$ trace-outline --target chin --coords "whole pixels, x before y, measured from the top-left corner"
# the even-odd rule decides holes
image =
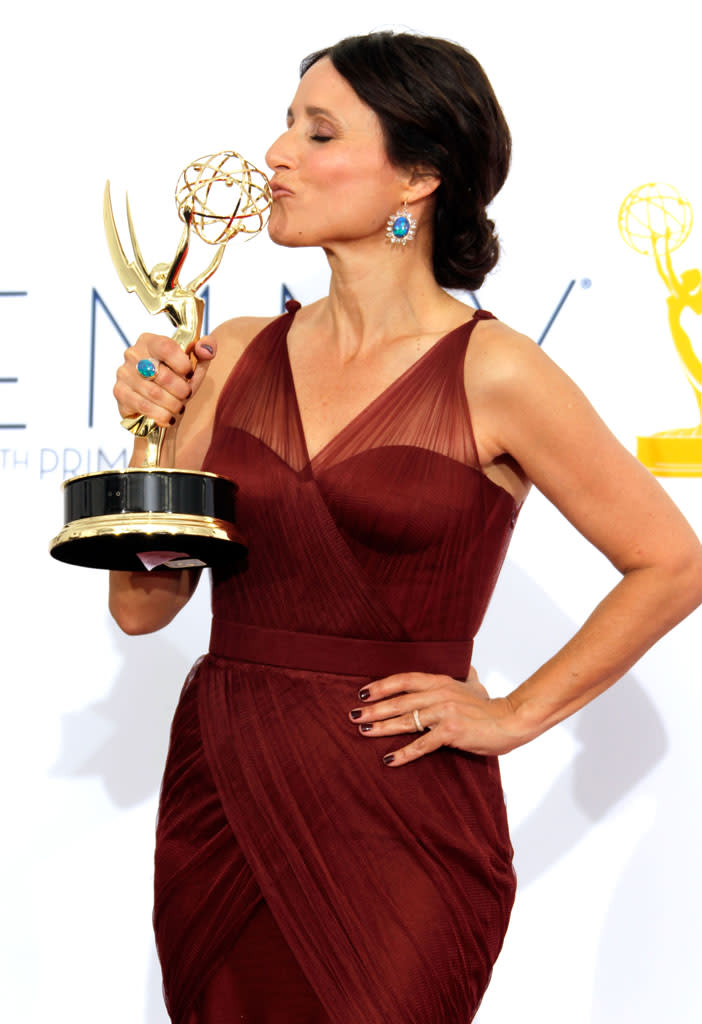
[[[269,220],[268,229],[268,233],[271,240],[276,244],[285,247],[304,247],[317,244],[299,233],[295,234],[291,231],[284,230],[281,226],[273,225]]]

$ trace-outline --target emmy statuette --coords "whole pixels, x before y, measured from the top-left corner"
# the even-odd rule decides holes
[[[122,420],[123,427],[147,441],[143,467],[82,475],[64,482],[64,527],[50,544],[50,554],[62,562],[88,567],[117,570],[138,570],[159,565],[174,568],[209,565],[240,558],[247,548],[234,523],[236,483],[215,474],[171,468],[166,464],[173,460],[176,427],[161,428],[146,416],[135,414]],[[227,242],[237,235],[254,236],[265,226],[272,199],[267,177],[236,153],[229,151],[195,160],[182,172],[176,188],[176,204],[185,228],[171,263],[159,263],[149,272],[138,244],[127,197],[127,219],[134,260],[128,261],[117,232],[108,182],[104,194],[104,223],[111,259],[126,291],[135,292],[149,313],[165,313],[175,328],[174,339],[186,354],[190,354],[201,333],[205,302],[196,293],[218,268]],[[187,256],[192,232],[218,249],[208,267],[183,288],[178,279]]]
[[[619,227],[622,238],[636,252],[653,257],[657,273],[669,292],[666,299],[669,329],[686,378],[694,393],[699,421],[695,426],[669,429],[651,435],[637,437],[637,457],[656,476],[702,477],[702,361],[688,333],[690,320],[682,318],[687,309],[698,317],[702,312],[702,273],[698,267],[676,272],[671,255],[686,242],[693,224],[693,212],[689,202],[672,184],[650,183],[633,190],[623,201],[619,214]]]

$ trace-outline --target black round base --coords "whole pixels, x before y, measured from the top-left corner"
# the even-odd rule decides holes
[[[146,567],[138,555],[158,552],[174,552],[167,565],[176,569],[188,564],[209,566],[242,559],[247,546],[234,524],[236,486],[231,480],[208,473],[156,468],[103,472],[74,478],[64,483],[65,526],[50,544],[50,554],[61,561],[86,567],[127,571],[142,570]]]

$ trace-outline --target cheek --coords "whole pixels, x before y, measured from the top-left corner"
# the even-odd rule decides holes
[[[345,157],[335,157],[321,162],[317,170],[316,177],[319,184],[329,190],[352,190],[358,187],[363,179],[363,175],[357,163]]]
[[[395,169],[377,154],[360,151],[348,152],[337,151],[325,153],[315,169],[315,176],[319,182],[333,188],[337,188],[353,191],[371,191],[378,194],[397,186],[397,175]]]
[[[330,215],[335,211],[343,215],[350,216],[358,227],[367,230],[384,230],[388,217],[400,206],[396,175],[389,173],[387,168],[376,163],[363,166],[339,163],[330,174],[327,180],[329,189],[325,204],[331,204]]]

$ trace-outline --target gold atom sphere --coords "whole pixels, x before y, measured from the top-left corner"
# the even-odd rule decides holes
[[[252,236],[257,234],[265,227],[272,202],[270,184],[265,174],[234,151],[224,151],[219,153],[204,156],[192,162],[180,175],[175,192],[176,203],[181,220],[185,220],[184,212],[187,207],[192,210],[191,226],[197,235],[208,244],[225,243],[238,234]]]
[[[660,183],[648,183],[633,190],[627,196],[620,207],[618,220],[620,233],[625,242],[634,250],[643,254],[651,253],[659,239],[667,239],[670,252],[679,248],[689,236],[693,222],[692,206],[673,185]]]

